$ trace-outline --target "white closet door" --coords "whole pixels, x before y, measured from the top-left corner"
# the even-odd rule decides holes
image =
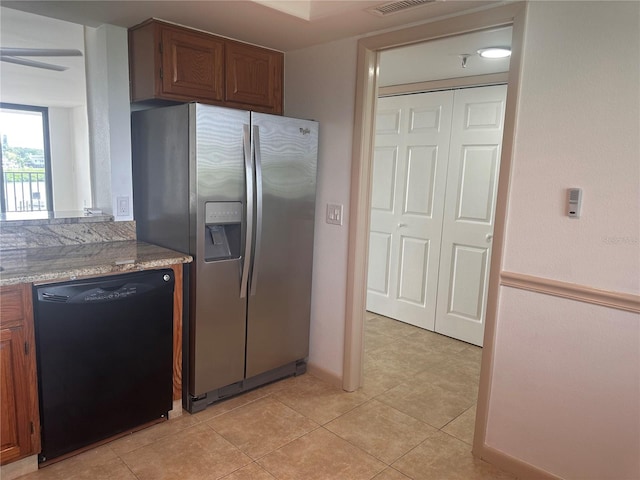
[[[453,91],[379,98],[376,120],[376,140],[374,152],[368,273],[367,309],[429,330],[434,329],[442,219],[453,100]]]
[[[455,94],[443,226],[435,331],[482,347],[485,318],[485,313],[498,176],[501,151],[506,90],[506,85],[457,90]]]

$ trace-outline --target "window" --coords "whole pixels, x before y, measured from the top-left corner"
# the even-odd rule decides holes
[[[2,213],[45,211],[53,210],[50,164],[49,129],[48,124],[48,109],[45,107],[0,103],[0,129],[2,160],[0,166],[0,186],[1,192],[0,205]]]

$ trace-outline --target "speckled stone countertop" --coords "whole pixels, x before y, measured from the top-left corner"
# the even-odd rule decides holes
[[[95,223],[100,222],[113,221],[114,217],[109,214],[90,214],[84,211],[34,211],[30,212],[9,212],[0,214],[0,222],[10,222],[11,226],[58,224]]]
[[[42,283],[48,281],[59,281],[70,280],[80,277],[98,276],[107,274],[165,267],[176,264],[192,262],[192,256],[143,242],[131,241],[110,242],[28,248],[0,251],[0,286],[24,283]]]

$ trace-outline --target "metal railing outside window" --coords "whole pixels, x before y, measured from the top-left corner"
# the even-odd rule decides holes
[[[6,212],[43,211],[47,210],[45,173],[44,172],[22,171],[11,170],[4,173],[3,184],[5,195],[5,200]]]

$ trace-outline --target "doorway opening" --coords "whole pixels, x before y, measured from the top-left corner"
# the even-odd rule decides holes
[[[359,41],[358,52],[356,111],[351,187],[349,246],[347,305],[346,314],[343,388],[348,391],[356,390],[361,384],[363,371],[363,331],[366,302],[366,287],[369,229],[371,162],[373,151],[373,131],[378,85],[377,69],[380,51],[390,48],[454,36],[477,31],[513,25],[513,54],[510,63],[502,158],[500,169],[500,181],[497,187],[496,222],[491,261],[491,273],[489,278],[486,323],[474,444],[474,452],[479,455],[484,444],[485,424],[496,306],[504,228],[511,150],[513,139],[519,69],[520,65],[519,50],[523,38],[524,8],[523,4],[511,4],[499,7],[363,39]]]
[[[363,377],[363,391],[377,395],[376,399],[457,439],[459,448],[472,443],[480,370],[482,337],[499,165],[509,60],[489,61],[474,57],[461,64],[460,52],[476,51],[486,45],[511,46],[511,27],[504,27],[384,51],[380,53],[372,171],[366,314],[364,322],[365,343]],[[415,65],[428,65],[420,73]]]

